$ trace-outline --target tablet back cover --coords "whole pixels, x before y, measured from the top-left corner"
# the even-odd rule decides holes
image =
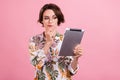
[[[59,56],[74,56],[74,55],[73,51],[75,46],[78,44],[80,44],[80,42],[81,42],[84,31],[80,29],[69,29],[71,30],[66,30],[62,44],[60,51]]]

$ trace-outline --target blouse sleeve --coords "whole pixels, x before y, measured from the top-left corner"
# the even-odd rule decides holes
[[[43,49],[39,49],[35,42],[34,43],[33,39],[32,37],[29,41],[29,49],[30,57],[30,61],[33,66],[41,68],[44,64],[46,60],[46,55],[44,54],[44,50]]]

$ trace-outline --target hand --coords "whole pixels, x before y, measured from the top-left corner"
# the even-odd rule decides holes
[[[49,30],[45,32],[46,39],[46,43],[51,43],[52,44],[54,40],[56,33],[56,31],[55,30],[51,31],[53,30]]]
[[[78,46],[75,46],[74,50],[74,54],[76,58],[80,58],[78,57],[82,56],[82,50],[80,46],[80,44],[76,45]]]
[[[56,33],[56,31],[55,30],[51,31],[53,30],[47,30],[45,33],[46,38],[46,42],[44,48],[43,48],[45,52],[45,54],[48,54],[48,51],[52,44],[53,44]]]

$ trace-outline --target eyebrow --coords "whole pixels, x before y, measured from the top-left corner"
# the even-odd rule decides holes
[[[42,17],[50,17],[46,15],[44,16]],[[58,17],[55,15],[51,16],[54,17]]]
[[[45,17],[50,17],[48,16],[42,16]]]

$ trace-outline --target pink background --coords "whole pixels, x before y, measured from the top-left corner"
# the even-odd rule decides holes
[[[34,69],[29,60],[28,45],[28,40],[30,37],[43,31],[41,24],[37,23],[38,16],[40,8],[46,3],[52,2],[55,3],[60,6],[65,16],[66,22],[59,27],[59,32],[63,33],[65,28],[68,27],[81,28],[85,30],[85,33],[81,45],[83,49],[83,55],[79,60],[79,64],[80,68],[77,74],[73,77],[74,79],[72,80],[120,80],[120,0],[0,0],[0,52],[0,80],[33,80],[34,74]]]

